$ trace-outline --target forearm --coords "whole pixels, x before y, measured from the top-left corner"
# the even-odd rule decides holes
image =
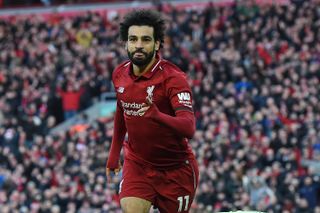
[[[107,163],[107,167],[111,169],[117,168],[118,166],[118,162],[120,157],[120,153],[122,148],[126,132],[126,129],[123,116],[122,110],[118,107],[117,108],[114,120],[114,129],[112,141],[108,159]]]
[[[171,116],[167,114],[163,113],[156,109],[153,109],[151,113],[150,112],[150,117],[155,121],[168,127],[172,129],[179,135],[186,138],[192,138],[195,132],[195,118],[193,114],[193,112],[185,111],[181,110],[176,112],[176,116]]]

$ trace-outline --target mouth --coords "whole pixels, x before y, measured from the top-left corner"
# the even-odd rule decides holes
[[[145,54],[141,52],[137,52],[133,54],[135,55],[133,56],[140,58],[145,57]]]

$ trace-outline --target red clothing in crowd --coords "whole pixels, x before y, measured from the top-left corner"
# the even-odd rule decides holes
[[[83,89],[81,89],[77,91],[65,91],[58,89],[58,91],[62,99],[63,110],[66,111],[76,111],[79,109],[80,105],[80,98],[83,92]]]

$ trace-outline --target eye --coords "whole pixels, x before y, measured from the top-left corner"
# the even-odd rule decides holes
[[[146,42],[150,42],[152,39],[148,37],[144,37],[146,38],[141,39]]]

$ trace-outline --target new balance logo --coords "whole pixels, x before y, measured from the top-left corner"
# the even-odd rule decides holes
[[[182,92],[182,93],[177,94],[180,101],[190,101],[191,100],[190,93],[186,92]]]
[[[117,90],[117,92],[122,93],[124,92],[124,87],[119,87]]]

